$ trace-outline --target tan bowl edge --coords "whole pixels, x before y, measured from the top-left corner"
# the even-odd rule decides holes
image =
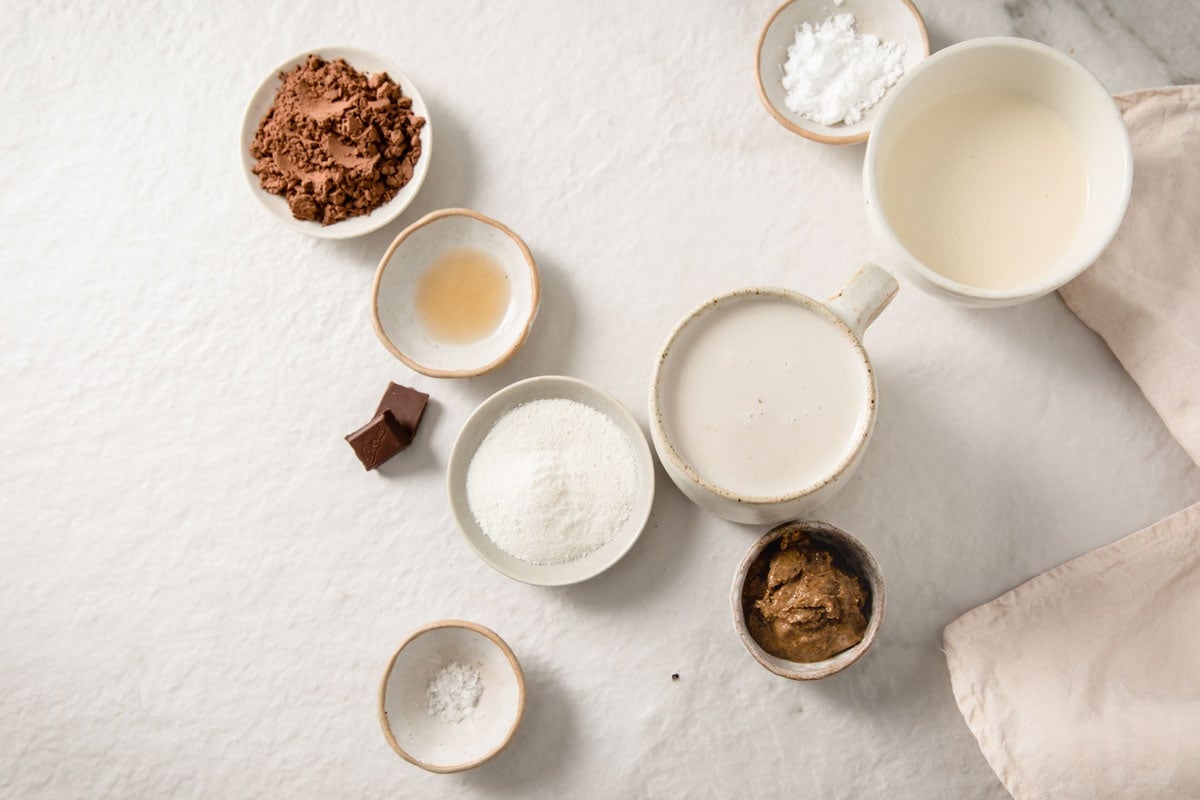
[[[495,757],[511,742],[520,726],[524,714],[526,699],[526,683],[522,668],[511,649],[499,635],[487,627],[465,620],[447,619],[428,623],[414,631],[401,643],[388,662],[379,687],[377,698],[377,715],[385,738],[392,749],[406,761],[431,773],[446,774],[464,771],[477,767]],[[517,680],[519,691],[516,717],[506,737],[495,749],[472,761],[448,766],[433,765],[416,758],[402,748],[391,731],[385,708],[385,702],[387,685],[396,661],[402,650],[418,637],[431,630],[454,627],[464,628],[483,635],[497,645],[512,666]]]
[[[761,53],[767,32],[775,20],[794,0],[787,0],[774,11],[762,28],[756,44],[754,70],[757,93],[761,102],[775,120],[788,130],[804,138],[824,144],[837,145],[847,145],[865,142],[869,136],[870,130],[855,135],[838,137],[826,135],[807,130],[797,125],[780,113],[768,99],[763,82],[760,66],[761,60]],[[915,18],[922,37],[925,57],[930,56],[930,46],[927,28],[922,15],[911,0],[901,0]]]
[[[525,242],[513,231],[501,222],[473,210],[464,208],[449,208],[432,212],[408,226],[393,241],[381,259],[372,286],[371,306],[373,326],[377,337],[389,352],[408,367],[421,374],[437,378],[462,378],[478,376],[494,369],[511,359],[527,340],[540,304],[540,278],[535,261]],[[529,267],[532,286],[532,301],[530,314],[519,337],[507,351],[489,364],[470,370],[440,370],[420,364],[401,352],[385,333],[380,319],[378,299],[382,278],[389,261],[400,245],[416,230],[438,220],[452,216],[466,216],[493,226],[512,239],[518,246]]]

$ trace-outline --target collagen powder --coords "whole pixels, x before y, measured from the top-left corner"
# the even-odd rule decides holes
[[[582,558],[611,540],[628,519],[640,487],[638,464],[628,439],[610,418],[583,403],[558,398],[538,400],[519,405],[500,418],[483,440],[467,470],[467,499],[471,510],[484,534],[506,553],[533,564],[561,564]]]

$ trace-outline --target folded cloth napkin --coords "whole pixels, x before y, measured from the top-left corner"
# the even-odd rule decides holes
[[[1129,800],[1200,800],[1200,507],[1199,503],[1131,536],[1053,569],[957,619],[944,630],[944,645],[956,701],[990,765],[1016,800]],[[1060,291],[1068,306],[1106,342],[1187,452],[1200,464],[1200,85],[1133,92],[1116,98],[1131,135],[1135,175],[1132,198],[1120,231],[1098,262]]]
[[[1134,158],[1134,181],[1131,201],[1118,235],[1094,265],[1060,291],[1069,308],[1104,339],[1188,454],[1200,464],[1200,85],[1136,91],[1115,97],[1130,132]]]
[[[956,702],[992,768],[1016,800],[1197,800],[1200,796],[1200,507],[1199,503],[1137,533],[1053,569],[955,620],[944,631],[944,645]]]

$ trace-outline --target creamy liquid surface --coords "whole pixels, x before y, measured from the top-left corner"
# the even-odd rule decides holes
[[[849,451],[868,393],[868,373],[858,351],[839,328],[803,306],[774,298],[751,298],[722,305],[694,321],[672,346],[663,370],[660,397],[666,435],[685,461],[709,482],[738,494],[761,497],[795,493],[827,476]]]
[[[1054,110],[1027,94],[1002,88],[980,88],[943,97],[919,112],[897,138],[882,170],[880,186],[884,213],[906,248],[926,266],[960,283],[984,289],[1016,289],[1039,282],[1057,268],[1080,227],[1087,204],[1088,186],[1084,163],[1070,128]]]

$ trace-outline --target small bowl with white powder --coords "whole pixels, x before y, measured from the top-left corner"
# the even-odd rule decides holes
[[[460,772],[478,766],[496,755],[513,739],[523,715],[526,689],[523,672],[512,650],[494,631],[475,623],[457,620],[433,621],[414,632],[400,645],[387,667],[379,689],[378,714],[381,727],[390,746],[405,760],[432,773]]]
[[[903,74],[929,55],[928,35],[922,16],[910,0],[791,0],[776,10],[764,27],[757,44],[756,77],[760,99],[774,118],[787,129],[813,141],[839,145],[866,141],[881,99]]]
[[[526,583],[551,586],[576,583],[595,576],[615,564],[634,545],[649,517],[654,492],[654,471],[649,446],[641,427],[620,402],[586,382],[562,376],[544,376],[513,383],[483,402],[465,424],[456,441],[448,467],[448,488],[453,513],[468,543],[485,562],[503,574]]]

